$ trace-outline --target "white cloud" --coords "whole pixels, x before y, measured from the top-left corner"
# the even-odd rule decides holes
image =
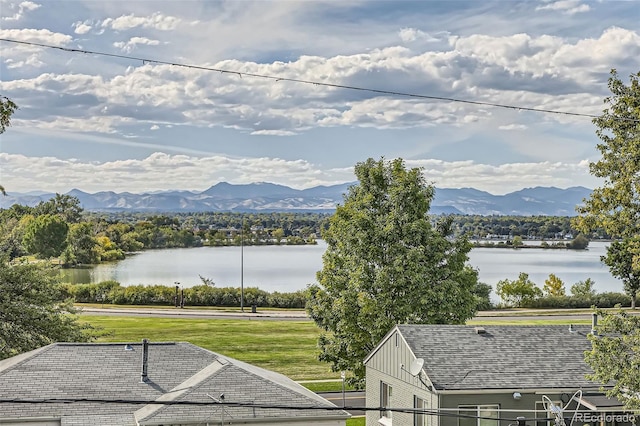
[[[47,29],[0,29],[0,38],[12,39],[22,41],[33,42],[58,46],[64,46],[70,43],[74,39],[70,36],[65,34],[53,32]]]
[[[157,130],[161,128],[157,125],[152,125],[150,128],[150,130]]]
[[[65,160],[53,157],[31,157],[14,154],[0,153],[0,166],[3,171],[3,185],[16,192],[33,189],[33,180],[37,181],[41,190],[64,192],[74,188],[90,192],[105,190],[141,192],[167,189],[167,182],[171,182],[171,188],[191,190],[203,190],[220,181],[241,184],[264,181],[287,185],[296,188],[306,188],[321,185],[330,185],[354,181],[353,167],[323,170],[308,161],[264,157],[256,158],[234,158],[226,156],[211,156],[197,157],[181,154],[173,155],[157,152],[143,159],[134,159],[100,162],[83,162],[76,159]],[[406,160],[407,167],[422,167],[427,180],[439,188],[453,188],[472,187],[496,194],[501,194],[517,190],[523,187],[544,186],[568,187],[584,181],[589,172],[587,160],[577,163],[543,162],[494,165],[482,164],[471,161]]]
[[[93,96],[109,109],[103,115],[115,114],[133,121],[161,121],[167,123],[239,129],[255,135],[287,136],[301,133],[313,127],[370,127],[384,129],[426,128],[441,125],[461,126],[482,122],[495,115],[498,109],[457,103],[371,93],[251,77],[246,73],[373,88],[390,88],[402,92],[545,109],[597,114],[601,109],[603,81],[593,81],[593,72],[608,73],[607,67],[620,61],[631,61],[640,66],[640,34],[621,28],[610,28],[597,37],[570,43],[558,37],[517,34],[503,37],[475,36],[451,38],[451,51],[413,53],[404,47],[391,47],[358,54],[331,57],[305,56],[290,62],[259,63],[234,60],[221,61],[210,66],[237,72],[224,74],[166,65],[129,66],[126,71],[111,77],[87,74],[42,74],[34,78],[0,82],[2,90],[26,90],[30,93],[49,93],[54,86],[59,93]],[[161,41],[143,37],[132,37],[126,42],[116,42],[116,46],[128,52],[137,45],[158,45]],[[109,124],[99,120],[87,119],[86,131],[114,131],[112,124],[123,123],[115,117]],[[51,38],[58,37],[67,42],[71,37],[40,30],[24,30],[15,37]],[[539,115],[539,120],[573,123],[580,119],[562,116]],[[25,66],[28,59],[8,56],[12,67]],[[526,122],[510,123],[506,121],[495,126],[527,126]],[[73,125],[53,119],[47,125],[62,123],[66,129]],[[151,111],[164,117],[160,120],[147,116]],[[86,111],[89,119],[96,112]],[[513,112],[511,121],[520,118]]]
[[[466,37],[452,37],[450,41],[452,48],[459,53],[460,59],[464,58],[479,61],[473,65],[484,73],[476,77],[485,79],[493,73],[496,79],[489,82],[497,84],[499,78],[510,78],[512,85],[521,79],[523,84],[538,84],[539,91],[550,90],[547,86],[549,80],[561,81],[565,79],[581,86],[592,83],[594,72],[607,72],[615,64],[627,62],[631,58],[640,58],[640,34],[636,31],[614,27],[605,30],[598,38],[584,38],[572,44],[559,37],[546,35],[535,37],[525,34],[517,34],[499,37],[483,35],[474,35]],[[640,64],[640,60],[634,59],[636,69]],[[469,76],[471,84],[475,76]]]
[[[119,31],[127,30],[138,27],[155,29],[165,31],[174,30],[182,20],[173,16],[166,16],[159,12],[156,12],[149,16],[136,16],[133,14],[125,15],[115,18],[108,18],[102,21],[101,26],[106,28],[110,28]]]
[[[439,188],[456,188],[471,187],[489,192],[498,195],[518,190],[524,187],[549,186],[564,188],[587,182],[593,187],[597,184],[595,180],[589,176],[588,161],[583,161],[576,163],[553,162],[509,163],[498,165],[481,164],[473,161],[457,161],[447,162],[439,160],[418,160],[416,161],[406,161],[407,166],[424,168],[425,178]]]
[[[117,47],[126,52],[130,52],[135,49],[136,45],[158,45],[161,43],[157,40],[155,40],[144,37],[133,37],[126,42],[114,42],[113,45]]]
[[[9,58],[5,60],[5,65],[6,63],[8,69],[12,69],[19,68],[27,66],[36,67],[41,67],[45,65],[39,58],[36,53],[29,55],[25,60],[14,61],[13,59]]]
[[[513,130],[524,130],[528,128],[526,125],[518,124],[510,124],[506,125],[502,125],[498,127],[498,129],[503,130],[508,130],[506,131]]]
[[[0,153],[0,166],[3,171],[3,185],[13,191],[19,192],[31,186],[34,179],[38,181],[42,190],[61,191],[65,192],[73,188],[77,188],[92,192],[103,190],[142,192],[166,189],[167,182],[171,182],[172,187],[182,189],[203,190],[220,181],[226,181],[239,184],[265,181],[280,183],[299,188],[324,184],[329,185],[354,180],[352,171],[340,176],[334,176],[303,160],[289,161],[277,158],[234,158],[222,156],[214,156],[197,158],[186,155],[173,155],[157,152],[141,160],[132,159],[104,162],[83,162],[76,160],[65,160],[52,157],[29,157],[22,155]],[[104,184],[108,181],[108,189]]]
[[[34,120],[14,119],[11,124],[15,126],[28,127],[35,129],[53,130],[65,132],[96,132],[110,134],[115,133],[118,126],[131,122],[131,119],[125,117],[109,116],[97,116],[77,118],[73,117],[58,116],[48,120],[44,119]]]
[[[560,11],[564,13],[569,15],[573,15],[577,13],[583,13],[592,10],[588,4],[581,4],[580,0],[560,0],[536,7],[536,10],[543,10]]]
[[[92,28],[92,23],[89,21],[83,21],[85,22],[78,21],[73,24],[74,29],[74,33],[82,35],[88,33]]]
[[[24,1],[16,5],[15,3],[8,3],[6,7],[12,10],[17,10],[13,15],[9,16],[3,16],[1,20],[10,21],[17,21],[21,20],[24,16],[25,12],[29,12],[38,9],[42,5],[29,1]]]
[[[256,135],[275,136],[291,136],[297,134],[294,132],[278,130],[260,130],[258,131],[251,132],[251,135]]]
[[[439,41],[441,38],[436,37],[430,34],[418,29],[412,28],[404,28],[399,31],[399,36],[402,41],[406,43],[409,43],[420,40],[430,42]],[[442,35],[447,33],[441,33]]]

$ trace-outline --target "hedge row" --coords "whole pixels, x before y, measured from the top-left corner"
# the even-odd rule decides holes
[[[523,307],[532,308],[589,308],[593,306],[601,308],[612,308],[619,304],[622,308],[631,306],[631,297],[625,294],[616,292],[605,292],[596,294],[592,296],[583,297],[569,296],[544,296],[523,304]]]
[[[175,286],[153,285],[149,286],[139,285],[123,287],[116,281],[106,281],[98,284],[62,284],[63,293],[66,298],[70,298],[79,303],[100,303],[126,305],[148,305],[175,306]],[[631,298],[623,293],[605,292],[586,297],[566,296],[561,297],[547,296],[538,298],[523,305],[528,308],[588,308],[595,306],[602,308],[611,308],[617,305],[628,307],[631,303]],[[236,307],[240,306],[241,289],[234,287],[216,287],[204,285],[200,285],[184,289],[185,306],[205,306]],[[290,293],[268,292],[254,287],[244,288],[244,306],[254,305],[265,308],[304,308],[306,301],[306,292],[302,290]]]
[[[174,286],[151,285],[149,286],[139,285],[123,287],[116,281],[106,281],[98,284],[62,284],[64,295],[79,303],[100,303],[126,305],[149,305],[174,306],[176,293]],[[184,305],[189,306],[214,306],[227,307],[240,306],[241,292],[240,288],[199,285],[184,289]],[[259,307],[276,308],[304,308],[306,301],[305,290],[290,293],[270,292],[251,287],[244,289],[244,306],[255,305]]]

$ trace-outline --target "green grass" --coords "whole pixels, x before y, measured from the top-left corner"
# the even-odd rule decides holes
[[[186,341],[210,350],[271,370],[282,373],[295,380],[314,379],[339,378],[339,373],[331,372],[329,364],[317,360],[317,339],[320,331],[313,322],[307,320],[293,321],[236,320],[216,319],[185,319],[129,317],[115,317],[84,315],[82,320],[103,328],[109,335],[102,337],[97,341],[108,342],[135,342],[145,338],[151,341]]]
[[[314,392],[342,392],[342,383],[341,379],[336,381],[326,382],[303,382],[299,384]],[[345,385],[345,390],[356,390],[351,386]]]
[[[351,418],[346,420],[346,426],[365,426],[366,424],[366,417],[362,416],[363,417],[357,417]]]
[[[318,361],[317,339],[320,331],[312,321],[302,319],[298,321],[259,320],[203,319],[123,317],[83,315],[81,319],[102,328],[109,334],[98,340],[106,342],[135,342],[145,338],[154,341],[186,341],[221,354],[281,373],[295,380],[339,379],[339,374],[330,370],[329,364]],[[469,321],[468,325],[501,325],[526,324],[533,325],[568,324],[590,324],[590,319],[556,319],[545,317],[533,320],[514,320],[490,318],[479,318]],[[339,391],[343,388],[340,381],[335,382],[305,383],[308,388],[314,391]]]

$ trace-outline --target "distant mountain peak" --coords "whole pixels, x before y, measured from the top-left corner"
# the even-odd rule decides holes
[[[326,186],[321,186],[300,190],[277,184],[266,182],[246,184],[232,184],[225,182],[219,182],[202,192],[181,190],[152,192],[141,194],[133,194],[128,192],[116,193],[112,191],[104,191],[92,194],[76,189],[71,190],[67,194],[78,198],[83,208],[92,211],[119,211],[123,210],[165,212],[246,211],[257,212],[283,212],[288,211],[331,212],[344,201],[344,195],[355,182]],[[565,189],[537,186],[502,195],[495,195],[474,188],[436,189],[430,213],[437,214],[500,215],[523,215],[576,216],[576,206],[582,204],[584,199],[589,197],[591,190],[583,187],[572,187]],[[53,193],[32,193],[28,194],[10,193],[5,197],[0,197],[0,208],[7,208],[14,204],[33,205],[54,197]]]

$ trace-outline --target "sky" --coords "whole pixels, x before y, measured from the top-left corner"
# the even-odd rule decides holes
[[[354,166],[368,158],[403,158],[408,167],[423,167],[426,181],[441,189],[471,187],[499,195],[534,186],[593,188],[603,183],[590,175],[588,165],[600,157],[592,118],[532,111],[527,108],[592,115],[603,111],[610,69],[615,68],[625,82],[640,69],[640,1],[543,0],[539,1],[338,1],[80,0],[0,1],[0,82],[0,93],[20,106],[6,132],[0,136],[0,184],[10,192],[47,191],[65,193],[72,189],[140,193],[172,189],[202,191],[219,182],[237,184],[271,182],[299,189],[355,181]],[[478,102],[474,104],[433,98]],[[17,41],[62,48],[42,47]]]

